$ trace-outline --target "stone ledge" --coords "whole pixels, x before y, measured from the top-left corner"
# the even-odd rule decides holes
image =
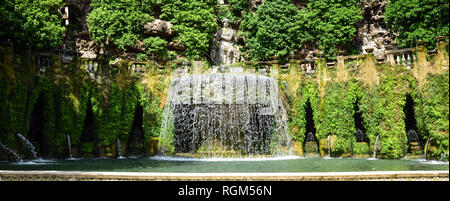
[[[438,180],[449,181],[449,171],[384,171],[362,172],[348,172],[304,173],[147,173],[125,172],[91,172],[69,171],[8,171],[0,170],[0,181],[95,181],[99,180],[116,181],[351,181],[374,180]]]

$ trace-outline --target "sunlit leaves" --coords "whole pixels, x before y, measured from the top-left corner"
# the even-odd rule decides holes
[[[126,47],[131,47],[135,45],[138,40],[142,38],[141,34],[143,33],[143,24],[153,19],[148,10],[148,6],[143,6],[139,0],[94,0],[91,4],[93,9],[86,19],[89,26],[89,31],[91,38],[98,42],[110,42],[121,49],[126,49]]]
[[[62,46],[63,36],[65,29],[61,24],[61,16],[58,10],[63,5],[63,0],[42,0],[38,1],[20,0],[5,0],[0,3],[0,37],[9,39],[13,42],[24,44],[28,43],[30,46],[39,48],[50,47]]]
[[[435,37],[440,35],[444,36],[448,36],[449,28],[449,0],[391,0],[385,10],[384,14],[387,25],[394,33],[398,34],[397,43],[402,47],[415,47],[417,40],[424,40],[428,48],[435,48]]]
[[[174,25],[172,28],[177,34],[173,40],[181,42],[186,46],[186,51],[181,53],[185,56],[192,58],[197,56],[201,57],[205,55],[208,51],[210,41],[214,36],[214,34],[217,30],[216,17],[214,14],[214,8],[211,1],[189,0],[184,1],[178,0],[168,0],[162,7],[161,19],[170,21]]]

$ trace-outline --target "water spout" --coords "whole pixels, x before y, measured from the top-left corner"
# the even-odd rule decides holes
[[[331,145],[330,142],[331,144],[330,137],[332,136],[328,135],[328,139],[327,143],[328,149],[328,157],[331,157]]]
[[[19,156],[16,152],[2,144],[1,142],[0,144],[0,148],[6,151],[10,154],[14,156],[14,157],[17,162],[22,162],[23,160],[22,161],[22,157]]]
[[[378,149],[379,137],[379,135],[377,135],[374,146],[373,157],[375,160],[376,158],[376,153]]]
[[[424,148],[424,157],[423,155],[424,159],[427,159],[427,153],[429,142],[431,138],[431,137],[432,136],[428,137],[426,144]]]
[[[123,158],[122,154],[122,150],[121,143],[119,138],[117,138],[117,157],[119,158]]]
[[[72,156],[71,143],[71,139],[69,134],[67,134],[67,141],[69,152],[69,158],[74,158]]]
[[[30,141],[25,138],[22,134],[18,133],[16,135],[23,141],[28,149],[32,154],[34,159],[35,159],[39,158],[37,156],[37,152],[36,154],[35,148]]]

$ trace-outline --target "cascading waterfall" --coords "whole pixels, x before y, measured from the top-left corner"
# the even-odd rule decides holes
[[[37,152],[36,154],[35,148],[30,141],[25,138],[22,134],[18,133],[16,135],[23,141],[27,148],[32,154],[34,159],[35,159],[39,158],[37,156]]]
[[[10,154],[14,156],[14,157],[17,162],[21,162],[23,161],[21,156],[19,156],[16,152],[4,145],[5,144],[0,143],[0,148],[6,151]]]
[[[160,150],[163,154],[168,152],[198,154],[205,157],[239,157],[243,155],[280,154],[290,154],[290,137],[287,130],[287,115],[278,92],[278,86],[276,81],[270,77],[252,74],[226,73],[213,73],[209,74],[190,75],[178,77],[172,80],[169,90],[168,101],[165,106],[160,139]]]

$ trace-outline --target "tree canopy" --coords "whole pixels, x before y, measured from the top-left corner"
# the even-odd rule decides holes
[[[6,38],[15,43],[22,44],[28,43],[31,47],[44,48],[53,48],[62,45],[65,29],[61,24],[61,16],[58,10],[63,4],[63,0],[41,0],[37,1],[21,0],[2,0],[0,3],[0,38]]]
[[[435,37],[440,35],[445,36],[449,36],[449,0],[391,0],[385,10],[384,16],[388,27],[394,32],[398,34],[396,41],[401,47],[415,47],[417,40],[424,40],[428,48],[435,48]]]
[[[294,48],[299,46],[304,34],[300,22],[304,21],[298,13],[298,9],[288,1],[282,0],[275,0],[271,1],[267,1],[263,4],[259,6],[258,10],[254,13],[249,13],[243,17],[244,19],[241,24],[241,28],[244,32],[245,41],[247,46],[247,51],[250,55],[252,59],[259,60],[268,60],[273,56],[279,56],[282,60],[286,60],[286,56],[292,52]]]
[[[87,17],[87,21],[91,38],[98,42],[104,42],[108,44],[113,44],[124,50],[128,47],[135,46],[136,42],[142,39],[143,28],[143,24],[153,19],[151,15],[152,10],[149,6],[156,2],[149,0],[145,0],[141,2],[140,0],[93,0],[91,6],[93,9]]]
[[[356,24],[363,19],[361,12],[361,10],[358,5],[358,0],[312,0],[308,2],[307,7],[300,12],[300,14],[305,16],[306,20],[304,25],[312,41],[317,41],[319,48],[323,50],[328,57],[334,57],[339,47],[344,50],[351,51],[351,41],[357,35]]]
[[[358,0],[310,0],[305,9],[299,10],[290,1],[282,0],[270,0],[259,6],[255,13],[250,13],[244,17],[241,28],[245,33],[246,42],[252,58],[266,60],[275,55],[279,56],[282,60],[286,60],[286,56],[290,54],[294,48],[301,48],[302,44],[307,42],[312,43],[317,43],[319,48],[323,50],[329,58],[335,56],[337,48],[346,49],[351,49],[351,41],[356,35],[356,23],[362,20],[361,11],[357,4]]]
[[[183,1],[179,0],[168,0],[162,7],[161,19],[170,21],[174,25],[172,28],[177,34],[173,40],[176,42],[181,42],[186,46],[186,50],[183,54],[188,57],[201,57],[209,50],[209,43],[217,29],[216,17],[214,13],[214,6],[216,2],[211,0],[207,1],[195,0],[187,0]]]

